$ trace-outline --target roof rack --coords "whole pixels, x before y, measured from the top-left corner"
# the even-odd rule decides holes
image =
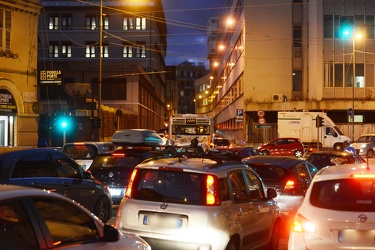
[[[183,158],[198,158],[214,160],[219,164],[225,161],[232,161],[241,162],[242,158],[238,152],[234,151],[214,151],[210,150],[206,152],[203,151],[199,148],[190,148],[182,149],[170,148],[166,148],[162,150],[149,151],[153,157],[151,157],[155,160],[163,158],[179,158],[179,162]]]

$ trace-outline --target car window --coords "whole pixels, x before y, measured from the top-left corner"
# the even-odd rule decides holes
[[[310,176],[308,171],[305,165],[306,164],[299,164],[296,169],[297,170],[297,174],[299,179],[304,181],[308,181],[310,180]]]
[[[316,182],[313,185],[310,198],[310,201],[312,205],[317,207],[342,211],[371,212],[375,211],[375,205],[373,201],[375,200],[375,189],[373,188],[375,185],[375,179],[340,179],[338,180],[332,180]]]
[[[98,152],[97,148],[93,145],[86,145],[76,144],[78,145],[73,144],[71,145],[65,145],[63,149],[63,152],[70,157],[74,159],[83,159],[81,160],[87,159],[85,160],[91,159],[91,160],[95,158],[97,156]]]
[[[37,152],[39,153],[34,153],[26,155],[21,158],[15,163],[14,168],[12,172],[11,178],[17,178],[38,177],[56,177],[57,174],[54,168],[53,168],[48,154],[43,152],[43,153]]]
[[[45,222],[53,239],[54,244],[56,247],[69,245],[91,241],[99,239],[99,235],[94,220],[78,208],[67,202],[61,200],[49,199],[38,199],[33,199],[38,210]]]
[[[250,200],[250,198],[247,193],[246,185],[241,170],[236,170],[228,173],[231,189],[232,189],[233,201],[237,203],[240,202],[246,202]]]
[[[115,157],[111,156],[98,156],[90,167],[90,169],[99,168],[109,168],[117,166],[130,166],[134,167],[140,163],[142,159],[138,156]]]
[[[318,171],[318,169],[314,166],[313,165],[308,163],[307,161],[306,164],[311,176],[311,180],[313,178]]]
[[[261,181],[259,179],[255,174],[250,171],[245,171],[245,174],[248,185],[248,188],[250,191],[251,200],[264,198],[264,194]]]
[[[203,188],[202,186],[204,175],[195,173],[178,171],[167,171],[147,169],[138,169],[137,172],[136,178],[133,183],[133,199],[168,202],[181,204],[204,205],[205,201],[202,196]]]
[[[220,197],[222,201],[230,200],[230,194],[228,182],[226,178],[220,178],[219,181],[220,193]]]
[[[280,167],[272,165],[258,165],[250,163],[248,165],[253,168],[256,172],[262,179],[264,181],[281,181],[287,178],[288,175],[289,177],[289,172],[285,169],[282,167]]]
[[[21,202],[19,201],[11,201],[8,200],[0,202],[0,243],[1,249],[39,249],[39,246],[33,228]]]
[[[60,177],[77,178],[81,176],[80,173],[79,168],[75,162],[68,157],[67,157],[63,154],[56,152],[51,152],[52,156],[54,160],[54,166],[56,169],[58,177]]]

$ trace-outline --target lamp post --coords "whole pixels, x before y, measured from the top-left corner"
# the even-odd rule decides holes
[[[99,74],[98,93],[98,114],[99,124],[101,124],[101,107],[102,87],[102,46],[103,20],[103,0],[100,0],[100,9],[99,28]],[[99,141],[103,140],[102,139],[101,133],[102,129],[100,125],[99,128]]]
[[[352,121],[352,142],[354,142],[354,113],[355,93],[356,75],[356,56],[355,47],[356,49],[355,43],[356,37],[354,34],[352,40],[352,46],[353,46],[352,50],[353,54],[353,74],[352,91],[352,113],[351,117]]]

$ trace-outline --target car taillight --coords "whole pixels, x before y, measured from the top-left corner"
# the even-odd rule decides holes
[[[221,202],[218,191],[218,179],[216,176],[208,175],[207,174],[206,183],[206,205],[216,206],[221,204]]]
[[[134,169],[133,171],[127,187],[125,195],[126,198],[130,198],[132,189],[132,185],[137,172],[137,169]]]
[[[126,156],[126,154],[122,153],[112,153],[113,158],[114,157],[118,157],[122,158]]]
[[[288,180],[285,185],[284,190],[287,191],[295,188],[295,182],[292,180]]]
[[[293,222],[292,229],[294,232],[298,232],[303,233],[303,232],[312,233],[316,231],[315,225],[311,222],[299,214],[297,215],[296,215]]]

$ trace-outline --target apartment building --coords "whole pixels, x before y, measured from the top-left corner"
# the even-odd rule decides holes
[[[375,60],[375,30],[374,26],[375,12],[375,1],[355,0],[351,1],[337,0],[310,1],[304,0],[271,0],[266,2],[259,0],[228,0],[228,10],[225,16],[221,17],[217,29],[214,21],[208,39],[211,47],[214,40],[216,48],[209,51],[208,57],[211,64],[211,78],[201,82],[201,85],[210,85],[205,102],[198,107],[201,112],[211,114],[220,133],[237,142],[264,142],[277,137],[277,111],[325,111],[349,138],[357,139],[362,133],[373,131],[375,120],[374,110],[375,104],[375,76],[374,72]],[[349,22],[351,28],[349,33],[343,34],[344,20]],[[230,17],[231,25],[225,21]],[[258,114],[262,114],[261,120]]]
[[[61,137],[57,128],[55,131],[54,117],[61,114],[68,114],[71,118],[73,128],[70,132],[66,131],[66,141],[89,140],[100,140],[108,141],[116,129],[131,128],[159,129],[163,128],[166,114],[165,97],[165,71],[166,39],[167,29],[161,0],[133,1],[110,0],[94,1],[42,0],[43,7],[40,17],[38,50],[39,92],[38,98],[43,105],[41,113],[40,131],[39,136],[43,138],[48,138],[49,144],[61,145]]]
[[[0,0],[0,146],[33,146],[37,145],[38,139],[38,115],[37,90],[36,86],[37,82],[37,38],[38,16],[41,7],[39,1],[34,0],[26,1],[20,0],[16,1]]]

